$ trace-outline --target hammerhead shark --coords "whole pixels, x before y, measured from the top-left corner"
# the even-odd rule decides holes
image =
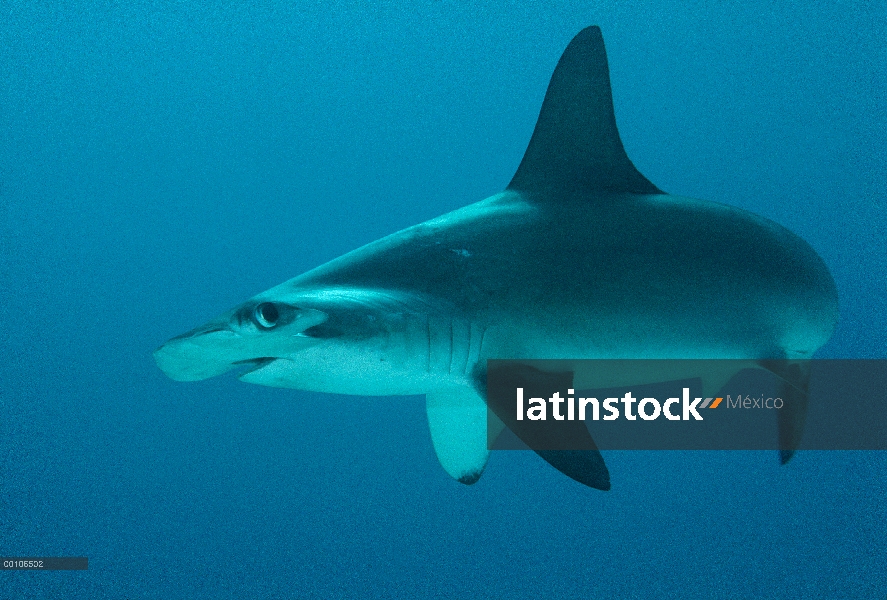
[[[468,485],[478,480],[489,458],[488,435],[505,426],[487,407],[484,384],[488,359],[711,358],[744,359],[770,369],[785,381],[787,394],[797,400],[779,418],[782,462],[790,459],[803,425],[808,374],[801,365],[830,338],[838,317],[837,289],[826,266],[809,244],[777,223],[733,206],[666,194],[639,172],[627,156],[617,130],[605,48],[598,26],[583,29],[567,46],[553,74],[529,146],[511,182],[501,193],[372,242],[262,293],[204,325],[168,341],[153,353],[162,372],[177,381],[204,380],[239,368],[241,382],[349,395],[425,395],[431,439],[442,467],[455,479]],[[611,477],[598,450],[538,451],[553,466],[584,485],[609,490]]]

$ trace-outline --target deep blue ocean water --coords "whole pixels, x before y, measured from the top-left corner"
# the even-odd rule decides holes
[[[526,147],[552,70],[567,43],[583,26],[600,24],[608,50],[617,118],[627,152],[641,172],[667,192],[733,204],[780,222],[813,244],[839,284],[842,320],[820,357],[887,357],[887,152],[887,6],[882,2],[778,3],[588,3],[330,2],[318,3],[52,2],[0,1],[0,543],[2,556],[89,556],[88,572],[0,572],[0,598],[885,598],[887,594],[887,455],[874,452],[803,452],[782,468],[773,452],[605,452],[614,486],[607,494],[582,487],[527,452],[494,452],[482,480],[468,488],[448,478],[433,454],[421,397],[343,397],[248,386],[229,376],[186,385],[166,379],[150,357],[154,347],[262,291],[364,243],[498,192],[508,183]]]

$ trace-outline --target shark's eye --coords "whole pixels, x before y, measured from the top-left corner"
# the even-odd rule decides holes
[[[280,317],[279,311],[275,303],[265,302],[256,306],[254,313],[254,318],[257,324],[261,327],[267,329],[273,328],[277,323]]]

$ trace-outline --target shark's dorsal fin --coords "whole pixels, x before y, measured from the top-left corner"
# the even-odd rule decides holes
[[[656,194],[663,193],[636,169],[625,152],[616,125],[606,53],[600,29],[592,25],[578,33],[565,50],[552,76],[533,135],[521,163],[508,188],[515,191],[544,193],[544,197],[557,198],[584,192]]]

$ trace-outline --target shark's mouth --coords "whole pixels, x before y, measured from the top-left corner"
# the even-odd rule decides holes
[[[236,373],[235,377],[240,378],[263,368],[278,359],[274,357],[261,357],[259,358],[236,361],[232,363],[233,366],[238,367],[243,366],[244,368]]]
[[[245,369],[235,376],[242,382],[275,387],[292,387],[289,370],[293,366],[289,359],[276,357],[262,357],[254,359],[239,361],[234,366],[245,366]]]

